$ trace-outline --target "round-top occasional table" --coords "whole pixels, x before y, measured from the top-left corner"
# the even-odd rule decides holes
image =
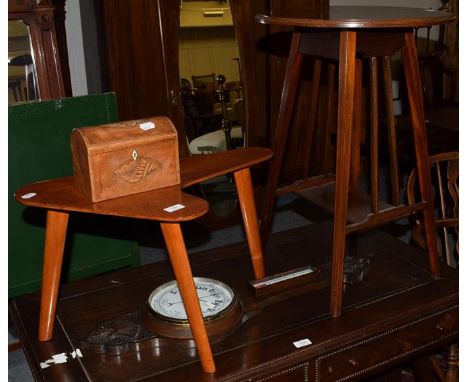
[[[304,55],[338,60],[339,69],[336,162],[336,174],[329,180],[317,179],[317,185],[322,185],[328,181],[335,184],[331,292],[331,316],[338,317],[341,313],[346,235],[357,230],[371,228],[412,214],[418,210],[422,210],[430,271],[434,277],[439,277],[439,270],[435,228],[433,218],[433,209],[422,91],[415,40],[414,28],[448,23],[455,20],[455,16],[448,12],[399,7],[330,6],[319,14],[310,12],[307,8],[285,11],[277,15],[257,15],[256,20],[263,24],[294,27],[283,87],[273,146],[275,155],[271,163],[261,227],[264,244],[270,230],[277,191],[280,171],[293,110],[295,95]],[[402,54],[415,148],[417,170],[422,202],[413,207],[401,205],[380,211],[374,209],[363,221],[351,224],[347,222],[353,128],[353,116],[361,105],[355,105],[355,86],[356,63],[359,57],[384,57],[392,55],[401,50]]]

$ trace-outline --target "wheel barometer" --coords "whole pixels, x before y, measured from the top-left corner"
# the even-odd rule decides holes
[[[166,337],[192,339],[192,334],[183,302],[177,283],[174,279],[158,287],[151,292],[142,310],[141,317],[142,324],[153,333]],[[215,338],[223,335],[234,329],[240,324],[243,313],[242,306],[238,297],[231,287],[220,281],[202,277],[194,277],[194,282],[207,332],[210,337]]]

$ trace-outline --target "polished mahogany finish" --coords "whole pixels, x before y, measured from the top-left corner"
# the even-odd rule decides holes
[[[395,128],[395,115],[393,105],[392,79],[391,66],[391,56],[384,56],[383,59],[384,93],[386,116],[386,122],[388,130],[388,138],[390,158],[391,199],[394,206],[398,206],[400,202],[399,181],[398,161],[397,154],[397,140]]]
[[[298,27],[323,28],[347,28],[351,29],[372,28],[402,28],[425,27],[447,23],[456,20],[455,16],[449,13],[443,11],[427,10],[415,8],[397,7],[361,6],[331,6],[320,15],[314,11],[308,16],[308,8],[287,9],[278,16],[257,15],[257,21],[266,24],[282,25]]]
[[[304,55],[316,55],[330,59],[337,59],[339,64],[338,87],[337,141],[334,207],[333,265],[331,295],[331,315],[337,318],[341,313],[346,235],[352,231],[363,229],[408,215],[412,208],[398,206],[393,210],[387,210],[382,214],[379,207],[378,192],[377,163],[373,164],[372,177],[371,213],[363,222],[348,226],[348,205],[350,186],[350,175],[354,170],[352,188],[356,188],[356,160],[351,161],[353,137],[360,131],[360,96],[360,85],[361,67],[357,57],[358,53],[371,58],[372,93],[376,94],[376,56],[388,56],[401,48],[411,114],[420,189],[423,203],[416,207],[423,211],[429,266],[434,278],[439,276],[438,259],[431,192],[431,187],[422,95],[416,48],[412,28],[448,23],[456,18],[450,13],[409,8],[387,7],[356,7],[330,7],[319,15],[315,11],[309,14],[307,9],[286,9],[278,15],[257,15],[257,21],[275,26],[295,27],[293,34],[274,141],[275,156],[270,167],[270,173],[267,185],[261,229],[264,244],[270,232],[283,157],[291,121],[296,89]],[[377,105],[374,100],[372,107],[373,114],[372,129],[373,147],[370,160],[377,161],[377,133],[376,129]]]
[[[453,267],[458,267],[459,244],[459,154],[458,151],[437,154],[430,156],[431,171],[434,181],[434,204],[437,206],[435,223],[436,227],[440,233],[438,236],[439,246],[447,264]],[[413,169],[409,175],[406,188],[406,194],[409,206],[417,203],[416,180],[416,171]],[[420,247],[425,249],[424,234],[424,230],[422,226],[421,221],[417,219],[416,224],[412,231],[411,239]]]
[[[62,287],[58,311],[59,324],[55,327],[53,340],[39,343],[37,336],[38,293],[18,297],[9,307],[35,379],[48,381],[83,380],[125,382],[130,380],[149,381],[218,381],[222,382],[261,381],[287,382],[361,380],[410,362],[417,357],[435,353],[441,347],[456,341],[458,336],[458,276],[455,270],[442,266],[442,279],[433,280],[424,263],[424,253],[382,232],[374,231],[365,235],[357,235],[352,238],[356,256],[370,259],[369,273],[362,282],[346,285],[342,316],[336,320],[329,317],[329,272],[323,274],[325,282],[318,289],[305,285],[256,298],[248,285],[253,276],[246,243],[239,243],[189,255],[194,274],[202,274],[225,282],[235,291],[245,307],[256,314],[242,323],[235,332],[212,344],[217,373],[211,376],[203,372],[192,341],[159,337],[150,344],[138,342],[123,354],[114,355],[83,347],[83,342],[102,323],[137,312],[155,287],[173,278],[169,261],[123,270],[73,282]],[[273,234],[269,243],[265,264],[269,274],[309,265],[312,247],[315,261],[323,270],[330,259],[332,224],[325,220],[318,224]],[[66,353],[68,361],[42,369],[39,364],[59,353]],[[129,335],[132,330],[116,327],[114,334]],[[312,343],[297,348],[293,343],[307,338]],[[69,354],[79,348],[84,356],[78,359]]]
[[[267,62],[260,68],[266,73],[258,75],[256,87],[261,89],[263,76],[267,76],[265,101],[266,105],[266,126],[264,127],[260,124],[251,125],[250,130],[265,129],[266,139],[260,144],[270,147],[274,142],[275,131],[279,114],[282,86],[287,66],[288,51],[290,44],[292,27],[277,25],[267,25],[264,35],[257,39],[257,49],[267,57]],[[297,105],[293,113],[294,117],[290,123],[290,138],[286,150],[287,154],[284,158],[280,179],[282,183],[297,181],[305,172],[312,176],[317,173],[314,167],[308,168],[307,158],[311,154],[308,147],[298,145],[299,142],[306,142],[315,132],[322,133],[320,128],[313,131],[308,135],[304,133],[303,126],[311,121],[315,112],[312,106],[314,94],[314,80],[312,69],[301,73],[301,82],[297,88]],[[272,0],[267,3],[268,10],[262,11],[259,6],[256,13],[267,14],[273,16],[277,16],[294,9],[306,9],[309,14],[321,15],[329,6],[329,0],[296,0],[292,1]],[[317,116],[319,125],[326,123],[322,120],[326,115],[326,106],[321,101],[325,99],[324,90],[319,87],[319,111]],[[257,23],[259,28],[266,25]],[[257,100],[257,104],[261,104],[263,100]],[[313,153],[314,158],[320,155]],[[259,62],[257,66],[263,63]]]
[[[47,341],[52,339],[64,246],[69,212],[77,212],[134,218],[159,221],[172,265],[187,313],[195,343],[205,372],[212,373],[216,370],[196,291],[181,229],[179,223],[200,217],[208,211],[207,201],[183,192],[180,185],[172,186],[94,203],[79,191],[72,177],[34,183],[16,191],[16,200],[23,205],[48,209],[48,218],[46,226],[46,243],[44,251],[43,286],[41,300],[39,332],[39,341]],[[222,160],[224,153],[220,155],[215,154],[205,156],[211,159],[213,165],[200,168],[201,160],[191,165],[189,160],[181,164],[181,175],[186,178],[185,185],[192,184],[230,172],[234,173],[249,246],[252,250],[251,257],[254,272],[257,278],[264,277],[263,254],[259,237],[255,207],[249,169],[250,165],[260,163],[270,158],[272,154],[271,150],[250,148],[236,150],[226,155],[231,159],[225,164]],[[242,159],[245,153],[247,160]]]

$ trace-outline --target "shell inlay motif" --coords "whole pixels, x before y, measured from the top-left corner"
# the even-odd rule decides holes
[[[152,173],[162,167],[161,163],[153,159],[149,158],[142,157],[138,157],[134,160],[130,160],[126,162],[113,172],[113,179],[116,181],[124,181],[128,183],[137,183],[145,179]]]

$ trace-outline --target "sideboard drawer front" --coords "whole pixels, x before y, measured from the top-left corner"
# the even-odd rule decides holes
[[[383,368],[391,363],[412,353],[423,349],[438,341],[448,338],[458,333],[458,309],[452,308],[427,316],[378,335],[360,341],[317,358],[315,362],[315,382],[335,382],[346,381],[376,369]]]
[[[310,381],[310,366],[309,362],[304,362],[304,363],[286,368],[282,369],[278,371],[269,373],[261,376],[249,378],[240,382],[306,382]]]

